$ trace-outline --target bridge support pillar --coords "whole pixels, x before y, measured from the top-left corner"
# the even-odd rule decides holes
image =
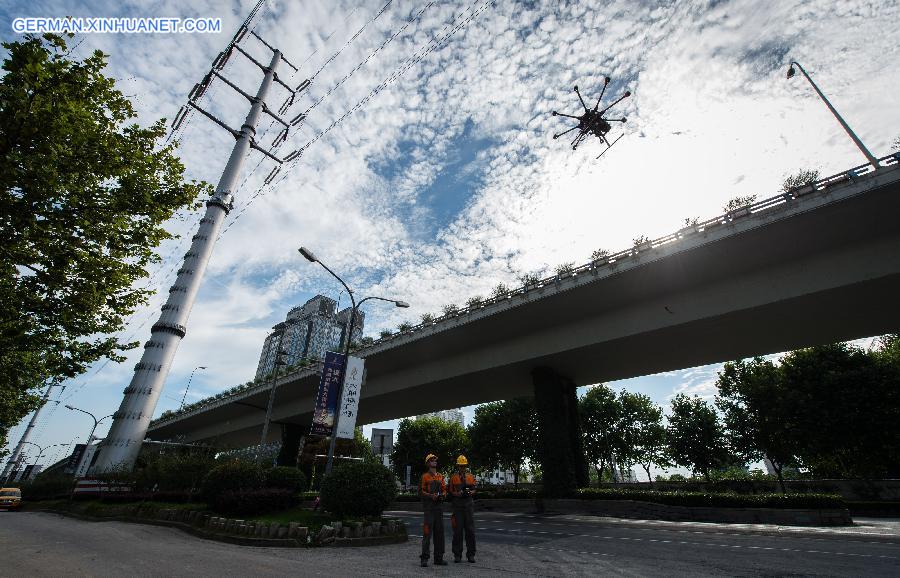
[[[282,445],[275,462],[279,466],[297,467],[303,439],[306,433],[306,428],[299,425],[286,423],[282,425]]]
[[[538,457],[542,467],[544,492],[547,497],[565,497],[579,487],[586,487],[589,481],[587,464],[584,453],[578,410],[576,386],[571,380],[558,374],[552,368],[540,367],[532,371],[535,403],[538,415],[539,437]]]

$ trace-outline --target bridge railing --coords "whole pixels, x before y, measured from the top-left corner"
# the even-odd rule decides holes
[[[564,279],[585,274],[598,275],[603,267],[612,269],[625,260],[632,259],[648,251],[679,242],[694,235],[701,234],[743,218],[787,204],[812,194],[874,174],[900,169],[900,151],[880,158],[878,168],[866,164],[858,166],[743,206],[706,220],[693,223],[677,231],[652,240],[642,239],[631,247],[593,260],[565,272],[538,279],[499,295],[495,295],[437,317],[430,321],[420,323],[409,328],[375,340],[372,344],[354,351],[363,352],[398,338],[489,307],[532,292],[541,292],[544,288],[558,284]],[[262,383],[235,387],[233,393],[221,394],[196,402],[178,411],[167,412],[154,421],[154,425],[166,422],[211,406],[227,403],[232,399],[271,387],[271,382],[263,381]],[[309,360],[309,364],[291,373],[286,373],[283,377],[319,371],[322,360]]]

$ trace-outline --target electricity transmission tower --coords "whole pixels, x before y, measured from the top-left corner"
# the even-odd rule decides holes
[[[132,468],[140,450],[179,343],[186,333],[187,321],[224,219],[233,206],[234,191],[248,152],[252,147],[279,164],[265,179],[268,184],[280,169],[280,164],[292,158],[281,159],[256,141],[256,128],[264,112],[284,127],[272,143],[273,150],[287,139],[289,128],[301,122],[306,115],[299,114],[288,122],[279,117],[289,109],[297,95],[309,85],[308,79],[293,89],[278,77],[277,70],[281,62],[298,71],[281,53],[244,24],[226,49],[216,57],[209,72],[191,91],[187,105],[180,110],[173,121],[173,131],[178,129],[192,107],[233,135],[236,141],[214,193],[206,203],[206,210],[176,278],[158,319],[151,329],[151,335],[129,385],[124,391],[124,396],[105,441],[101,445],[97,460],[91,471],[102,472],[117,468]],[[199,106],[198,102],[215,77],[250,101],[250,109],[242,126],[237,131]],[[223,76],[222,69],[235,51],[247,58],[263,72],[263,78],[254,97]],[[259,62],[240,45],[249,32],[273,54],[268,65]],[[290,94],[275,114],[266,104],[265,100],[274,82],[280,85]]]

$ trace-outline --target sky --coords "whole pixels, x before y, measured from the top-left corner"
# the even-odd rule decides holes
[[[379,295],[410,302],[405,311],[374,303],[366,309],[366,334],[371,335],[476,295],[486,295],[499,283],[515,286],[520,274],[551,272],[559,263],[586,263],[595,249],[620,250],[642,235],[654,238],[680,229],[686,218],[716,216],[731,197],[776,195],[785,176],[809,167],[830,175],[865,161],[803,77],[784,78],[790,60],[799,61],[876,156],[888,154],[900,133],[900,112],[893,101],[900,75],[895,63],[900,52],[900,4],[896,1],[631,1],[393,0],[268,1],[251,26],[301,70],[282,69],[281,76],[292,86],[309,77],[312,82],[284,116],[290,118],[319,102],[278,151],[282,156],[311,142],[297,162],[288,163],[269,188],[261,185],[275,164],[255,151],[248,157],[233,211],[227,218],[155,415],[178,407],[193,369],[188,400],[192,402],[253,378],[265,335],[290,309],[318,293],[338,298],[340,287],[327,273],[298,256],[297,247],[306,245],[362,295]],[[142,125],[173,117],[252,8],[254,1],[7,1],[0,4],[0,38],[13,40],[12,19],[31,16],[220,17],[220,34],[92,34],[73,38],[73,56],[81,59],[97,48],[109,54],[108,72],[134,103]],[[135,349],[122,364],[102,363],[54,391],[31,440],[41,445],[83,441],[92,425],[89,417],[62,408],[67,403],[102,416],[115,412],[142,349]],[[610,134],[625,136],[598,161],[604,145],[590,140],[576,150],[551,136],[571,126],[550,111],[576,113],[579,105],[572,85],[578,84],[586,100],[597,99],[604,75],[612,78],[604,101],[632,92],[614,111],[628,120]],[[178,152],[190,177],[216,184],[234,141],[224,130],[195,113],[180,127]],[[168,224],[181,237],[159,247],[163,259],[141,283],[159,293],[132,317],[121,337],[144,342],[201,214],[187,212]],[[680,391],[712,399],[718,364],[610,383],[613,388],[645,393],[664,407]],[[199,104],[236,129],[244,119],[248,102],[223,83],[215,80]],[[262,74],[236,53],[222,73],[249,93],[255,91]],[[272,55],[250,36],[241,44],[260,61]],[[258,140],[269,144],[280,128],[264,118]],[[276,110],[287,95],[275,88],[268,103]],[[9,433],[17,441],[25,422]]]

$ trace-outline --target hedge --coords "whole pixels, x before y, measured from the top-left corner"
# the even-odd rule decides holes
[[[846,509],[846,503],[841,496],[833,494],[759,494],[751,495],[731,493],[672,492],[641,490],[584,488],[576,491],[572,498],[591,500],[633,500],[677,506],[696,507],[721,507],[797,509]]]
[[[211,469],[204,478],[202,484],[202,493],[211,505],[217,496],[226,491],[253,490],[264,487],[265,473],[256,464],[234,460],[221,464]]]
[[[275,466],[267,471],[265,475],[265,485],[269,488],[275,488],[291,490],[293,492],[301,492],[308,486],[305,474],[295,467]]]
[[[385,508],[395,499],[397,492],[395,479],[391,471],[380,463],[359,462],[339,465],[329,474],[323,477],[321,487],[321,504],[324,509],[341,518],[363,516],[380,516]]]
[[[227,490],[220,493],[212,500],[213,509],[218,513],[240,515],[255,515],[273,511],[285,510],[296,506],[298,501],[293,491],[285,489],[267,488],[257,489]]]

